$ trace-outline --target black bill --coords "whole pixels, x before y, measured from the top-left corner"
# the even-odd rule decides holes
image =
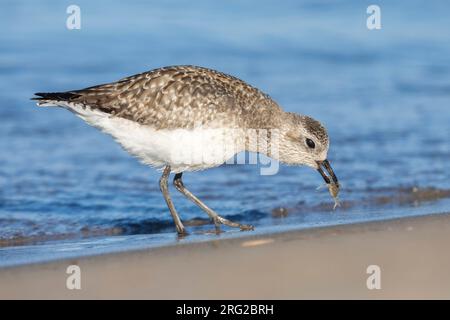
[[[327,184],[329,184],[332,182],[331,181],[338,186],[339,186],[339,183],[337,178],[328,160],[323,160],[325,161],[317,161],[318,167],[318,171],[321,175]],[[324,170],[325,169],[326,171],[329,175],[326,174]]]

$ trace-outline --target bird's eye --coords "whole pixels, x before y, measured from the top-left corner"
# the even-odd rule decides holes
[[[308,138],[306,140],[306,144],[307,144],[309,148],[313,149],[315,148],[315,144],[314,141]]]

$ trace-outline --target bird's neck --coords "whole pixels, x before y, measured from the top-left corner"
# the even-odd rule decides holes
[[[252,119],[247,123],[245,135],[245,151],[260,153],[272,158],[277,158],[278,145],[280,141],[280,134],[287,114],[271,99],[267,99],[260,104],[250,119]]]

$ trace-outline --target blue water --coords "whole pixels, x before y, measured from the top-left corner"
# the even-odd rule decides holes
[[[232,165],[184,175],[185,184],[211,207],[228,218],[255,225],[260,233],[287,228],[303,228],[450,211],[450,37],[449,2],[443,1],[377,1],[382,13],[382,30],[366,29],[366,8],[373,1],[138,1],[129,3],[76,0],[81,10],[81,30],[67,30],[67,1],[1,1],[0,6],[0,227],[0,266],[20,261],[21,252],[44,259],[53,255],[58,245],[67,254],[79,255],[84,242],[97,249],[107,247],[109,251],[133,249],[137,243],[154,246],[176,242],[172,221],[158,187],[159,173],[140,164],[120,148],[113,140],[65,110],[37,108],[29,99],[34,92],[71,90],[116,80],[125,76],[167,65],[192,64],[213,68],[236,76],[265,91],[287,110],[311,115],[325,124],[331,138],[329,157],[342,184],[342,207],[333,212],[331,199],[326,189],[315,191],[322,181],[316,172],[308,168],[282,166],[275,176],[261,176],[257,166]],[[203,212],[172,190],[175,205],[193,234],[188,241],[217,236],[206,234],[211,228]],[[219,237],[242,233],[229,231]],[[278,214],[280,208],[287,208],[287,214]]]

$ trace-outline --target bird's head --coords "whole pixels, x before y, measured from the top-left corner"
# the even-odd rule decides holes
[[[327,132],[323,125],[318,121],[306,116],[302,116],[294,113],[285,113],[286,118],[283,125],[280,130],[278,151],[279,153],[278,157],[281,162],[291,165],[306,165],[319,171],[326,183],[328,184],[332,181],[338,185],[338,181],[327,159],[327,155],[329,146],[329,140]],[[324,168],[328,174],[325,173]]]

